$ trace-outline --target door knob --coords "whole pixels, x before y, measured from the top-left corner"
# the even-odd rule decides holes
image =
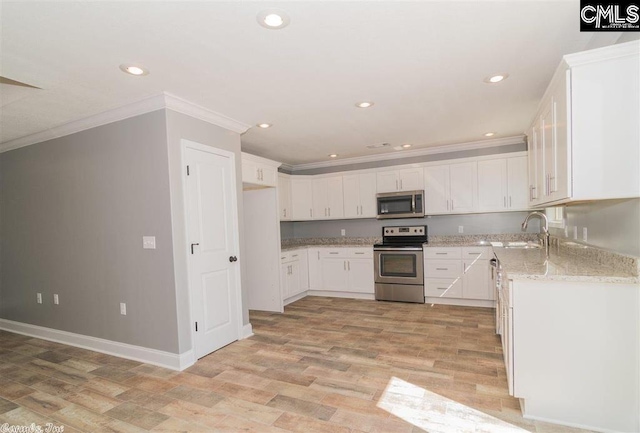
[[[230,262],[236,262],[238,260],[236,256],[230,256],[229,259]]]

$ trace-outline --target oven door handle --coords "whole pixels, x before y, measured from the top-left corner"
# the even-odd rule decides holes
[[[375,246],[374,251],[390,251],[394,252],[413,251],[423,251],[423,248],[417,247],[404,247],[400,248],[388,247],[376,247]]]

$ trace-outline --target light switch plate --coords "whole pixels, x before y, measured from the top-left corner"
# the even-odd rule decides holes
[[[345,229],[341,229],[341,236],[346,236],[346,231]]]
[[[461,234],[464,232],[464,227],[462,226],[458,226],[458,233]]]
[[[582,240],[586,242],[588,239],[588,234],[587,227],[583,227],[582,234]]]
[[[125,315],[127,314],[126,309],[126,303],[120,303],[120,313],[121,315]]]
[[[55,305],[59,305],[59,296],[58,294],[54,294],[53,297],[53,301]]]
[[[42,293],[37,293],[36,299],[38,304],[42,304],[43,302],[42,297]]]
[[[156,240],[155,236],[143,236],[143,249],[156,249]]]

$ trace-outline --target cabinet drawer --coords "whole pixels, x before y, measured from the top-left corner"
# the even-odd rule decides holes
[[[490,260],[493,256],[493,251],[492,247],[462,247],[462,259],[467,260],[467,259],[480,260]]]
[[[462,265],[460,260],[425,260],[425,278],[454,278],[461,277],[462,273]]]
[[[304,250],[296,249],[297,250],[292,250],[282,251],[281,254],[281,263],[286,263],[294,261],[299,261],[302,254]]]
[[[373,249],[370,247],[364,247],[362,248],[348,248],[348,257],[353,258],[373,258]]]
[[[321,249],[320,252],[320,256],[321,258],[332,257],[347,257],[347,249],[345,248],[327,248],[325,249]]]
[[[425,280],[425,296],[430,297],[455,298],[462,298],[462,281],[460,278],[448,279],[441,279],[429,278]]]
[[[424,247],[424,258],[441,259],[458,259],[462,258],[461,248],[457,247]]]

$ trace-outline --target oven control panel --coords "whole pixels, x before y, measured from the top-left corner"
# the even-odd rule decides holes
[[[422,236],[426,235],[426,226],[394,226],[392,227],[383,227],[383,237],[411,236],[413,237],[418,236]]]

